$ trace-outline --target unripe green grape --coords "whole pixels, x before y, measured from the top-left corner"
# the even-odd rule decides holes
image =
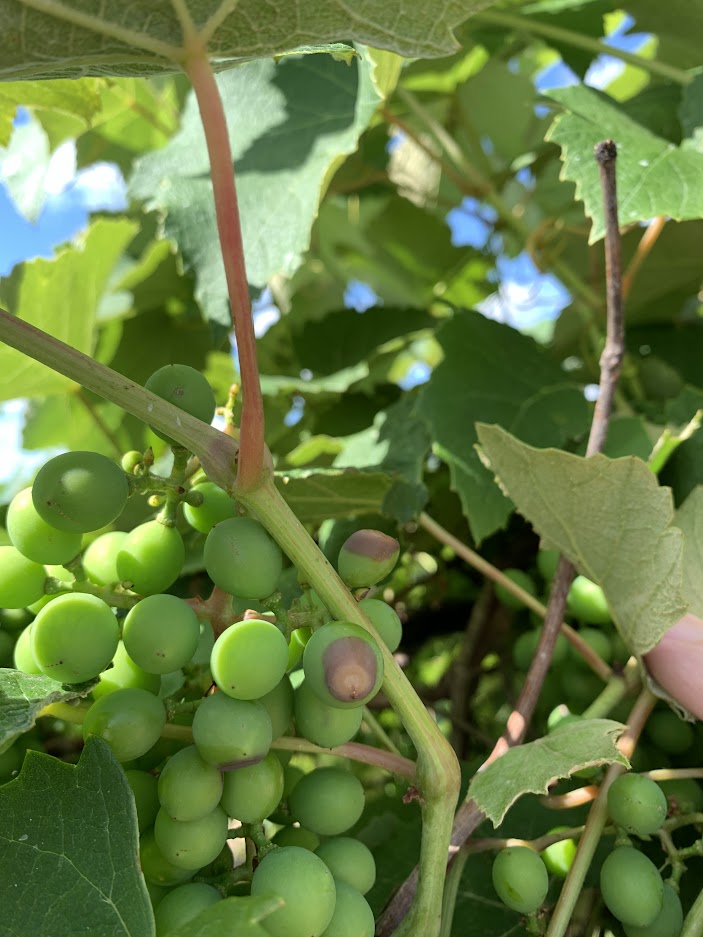
[[[252,879],[251,896],[274,894],[282,898],[285,904],[266,918],[266,930],[273,937],[320,937],[332,919],[336,900],[336,890],[334,880],[326,865],[313,853],[301,847],[290,846],[277,849],[267,854],[256,868]]]
[[[566,878],[575,857],[577,848],[576,843],[572,838],[561,840],[548,846],[541,852],[541,856],[548,871],[548,872],[561,878]],[[548,833],[558,833],[566,831],[568,827],[555,827]]]
[[[703,811],[703,791],[699,783],[693,778],[663,780],[658,782],[667,799],[667,803],[671,805],[672,811],[681,814],[695,813]]]
[[[15,633],[21,632],[32,622],[34,617],[30,611],[26,608],[18,608],[16,609],[4,608],[0,610],[0,625],[7,631]]]
[[[128,474],[133,475],[135,469],[143,460],[143,453],[136,450],[130,450],[124,454],[121,458],[120,464],[123,471]]]
[[[119,642],[110,668],[102,672],[99,676],[99,683],[93,688],[92,693],[94,699],[98,699],[118,689],[131,688],[143,689],[158,696],[161,686],[161,677],[154,674],[148,673],[137,666],[127,653],[123,643]]]
[[[264,620],[250,619],[234,623],[218,637],[213,647],[210,662],[213,679],[224,693],[237,699],[246,700],[256,699],[272,691],[285,676],[288,662],[288,645],[283,635],[276,625]]]
[[[0,628],[0,668],[12,668],[13,664],[13,655],[15,642],[15,638],[8,632]]]
[[[152,827],[159,809],[158,784],[157,778],[147,772],[131,769],[124,772],[134,797],[140,833]]]
[[[156,937],[165,937],[177,930],[213,904],[221,900],[222,896],[214,887],[202,882],[182,884],[168,893],[160,902],[155,912]]]
[[[157,845],[167,860],[178,867],[194,871],[202,868],[212,862],[219,854],[226,842],[228,830],[228,819],[224,811],[218,805],[208,814],[195,820],[181,821],[172,819],[162,807],[157,816],[154,827],[154,834]]]
[[[520,634],[513,645],[512,656],[515,667],[522,672],[527,672],[534,657],[541,635],[541,627]],[[569,644],[564,635],[558,634],[551,663],[553,665],[559,665],[566,659],[569,649]]]
[[[6,522],[7,530],[13,545],[21,554],[36,563],[45,564],[62,564],[75,558],[81,550],[82,540],[80,533],[60,531],[44,521],[37,512],[32,500],[32,488],[26,488],[14,497],[8,508]]]
[[[328,839],[316,849],[316,853],[325,863],[331,871],[336,882],[343,881],[363,895],[367,893],[375,883],[376,875],[376,864],[372,853],[365,844],[353,838],[341,836]]]
[[[84,533],[97,530],[113,522],[124,509],[129,493],[129,486],[123,470],[109,458],[98,453],[85,451],[75,451],[61,454],[51,459],[39,470],[32,488],[32,499],[37,512],[49,524],[62,531]]]
[[[43,673],[65,683],[79,683],[92,679],[108,666],[117,651],[119,639],[119,627],[113,611],[103,600],[90,594],[69,593],[58,597],[40,611],[32,625],[31,638],[32,653]]]
[[[601,659],[607,663],[611,663],[613,656],[613,648],[609,636],[599,629],[590,627],[583,627],[578,630],[579,635],[591,649],[595,651]],[[588,665],[580,654],[572,647],[570,647],[574,661],[579,667],[590,670]]]
[[[526,572],[520,569],[512,568],[507,568],[502,571],[505,576],[518,586],[533,597],[537,597],[537,589],[533,580]],[[504,585],[498,583],[495,587],[495,593],[500,602],[507,607],[518,610],[525,607],[524,602],[507,589]]]
[[[546,897],[549,883],[547,869],[539,854],[528,847],[514,846],[501,850],[495,858],[492,868],[492,879],[495,890],[503,903],[514,910],[526,914],[535,912],[542,904]]]
[[[284,787],[283,796],[287,799],[297,784],[305,776],[305,772],[301,768],[294,764],[289,764],[284,767]]]
[[[20,609],[25,608],[42,597],[47,574],[43,566],[28,559],[13,546],[0,546],[0,606],[7,609]]]
[[[569,610],[576,618],[585,623],[597,625],[608,624],[611,620],[611,615],[602,588],[584,576],[580,575],[574,579],[567,596],[567,605]]]
[[[360,626],[347,622],[330,622],[313,633],[305,648],[303,659],[303,667],[309,687],[326,704],[340,708],[350,708],[364,705],[376,695],[382,683],[384,670],[382,655],[374,639]]]
[[[348,771],[332,767],[316,768],[298,782],[288,798],[292,815],[305,827],[322,836],[333,836],[348,831],[359,819],[364,810],[365,800],[364,790],[359,779]]]
[[[146,753],[158,740],[166,722],[166,710],[161,700],[145,690],[133,688],[126,688],[117,690],[104,696],[94,703],[88,711],[83,722],[83,735],[86,740],[92,734],[99,736],[108,744],[117,760],[121,762],[129,762]]]
[[[666,818],[667,810],[666,796],[656,782],[647,777],[629,772],[617,778],[608,789],[607,799],[610,816],[617,825],[622,827],[628,832],[643,836],[648,836],[658,831]]]
[[[146,389],[207,424],[211,423],[215,413],[216,405],[214,394],[207,380],[200,372],[189,366],[180,364],[170,364],[159,369],[151,375],[144,385]],[[162,439],[172,444],[177,444],[161,431],[151,427],[154,433]]]
[[[13,656],[15,668],[19,671],[28,674],[39,674],[43,673],[37,662],[32,650],[31,641],[31,634],[32,624],[29,624],[20,634],[15,644]]]
[[[249,517],[235,517],[221,522],[212,528],[207,537],[204,548],[204,563],[206,571],[215,584],[226,592],[244,599],[262,599],[274,593],[282,568],[282,551],[259,522]]]
[[[158,783],[158,795],[162,808],[171,818],[182,821],[188,821],[198,819],[212,812],[219,803],[223,789],[223,778],[219,768],[204,761],[195,744],[184,748],[174,754],[167,762],[161,772]]]
[[[657,868],[649,858],[632,847],[623,846],[617,848],[607,856],[601,868],[600,879],[601,894],[606,905],[612,914],[626,926],[648,927],[662,911],[663,897],[663,881]]]
[[[383,641],[391,652],[396,651],[401,642],[402,634],[402,624],[397,612],[385,602],[377,599],[365,598],[358,603],[360,609],[369,619]]]
[[[171,888],[164,886],[156,885],[148,881],[145,881],[146,886],[152,909],[154,911],[163,899],[171,890]]]
[[[294,692],[287,674],[271,691],[257,700],[268,712],[272,725],[272,739],[275,740],[284,734],[290,726],[293,718],[294,698]]]
[[[540,549],[537,555],[537,567],[540,574],[547,583],[551,583],[555,575],[560,555],[559,550],[544,549]]]
[[[324,748],[333,748],[351,740],[359,731],[363,715],[363,707],[344,709],[327,705],[307,686],[307,681],[303,681],[294,692],[294,709],[297,732],[307,739]]]
[[[669,883],[665,883],[661,911],[650,925],[642,927],[624,925],[623,929],[627,937],[679,937],[683,929],[684,916],[680,898],[674,889]]]
[[[282,798],[284,782],[283,769],[274,752],[270,752],[266,757],[256,764],[226,772],[221,805],[230,817],[244,823],[261,822],[275,810]]]
[[[367,901],[360,892],[345,882],[335,879],[336,895],[335,909],[331,920],[321,937],[374,937],[375,929],[375,922],[373,913]]]
[[[125,531],[110,531],[99,536],[88,546],[83,555],[82,560],[83,568],[88,579],[98,585],[111,585],[119,581],[119,576],[117,572],[117,555],[127,539],[128,535]]]
[[[135,592],[142,595],[150,595],[160,593],[172,585],[181,573],[185,558],[185,549],[181,535],[175,527],[168,527],[155,520],[137,526],[128,535],[117,555],[116,566],[119,580],[131,583]]]
[[[654,744],[664,752],[673,755],[686,753],[693,746],[695,739],[694,732],[691,724],[679,718],[676,714],[669,710],[660,710],[652,714],[646,724],[646,730],[647,734]]]
[[[190,526],[200,533],[208,534],[213,527],[220,522],[236,516],[236,505],[227,492],[212,482],[206,481],[192,486],[190,491],[202,495],[202,503],[196,507],[184,502],[183,509],[184,517]]]
[[[186,882],[194,876],[196,870],[189,870],[175,865],[166,859],[156,843],[154,833],[151,828],[140,837],[140,868],[147,882],[159,886],[175,886]]]
[[[292,825],[284,827],[277,832],[273,838],[272,842],[281,847],[288,846],[297,846],[315,852],[320,845],[320,838],[313,832],[299,826]]]
[[[268,754],[272,739],[271,720],[265,708],[259,702],[238,700],[218,692],[205,698],[198,708],[193,719],[193,740],[204,760],[226,770],[257,763]]]
[[[123,624],[123,641],[128,654],[136,664],[148,673],[157,674],[170,673],[182,667],[191,659],[197,648],[200,638],[200,623],[193,609],[183,599],[167,594],[158,594],[145,597],[128,612]]]
[[[337,568],[340,576],[349,587],[355,588],[372,586],[388,576],[395,566],[399,555],[399,545],[397,540],[378,530],[361,529],[355,532],[345,541],[340,550],[337,562]]]

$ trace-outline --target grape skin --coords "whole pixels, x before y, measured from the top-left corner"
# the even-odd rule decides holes
[[[168,861],[157,845],[153,829],[150,829],[140,837],[140,867],[147,882],[160,886],[175,886],[186,882],[194,876],[195,871],[182,868]]]
[[[307,642],[303,656],[303,667],[309,688],[327,705],[340,708],[349,708],[366,704],[379,691],[383,678],[383,658],[376,642],[361,626],[347,622],[331,622],[316,630]]]
[[[183,926],[207,908],[221,899],[221,895],[213,886],[200,882],[181,885],[163,897],[155,911],[156,937],[164,937]]]
[[[271,746],[272,734],[271,720],[265,708],[256,701],[244,701],[233,699],[220,691],[205,698],[196,711],[193,721],[193,738],[203,760],[227,770],[256,763],[266,756]]]
[[[14,547],[23,555],[34,562],[42,564],[63,564],[73,559],[81,550],[81,537],[79,533],[60,531],[46,523],[38,514],[32,500],[32,489],[28,488],[16,494],[8,508],[6,522],[7,531]]]
[[[284,899],[285,905],[266,918],[266,930],[274,937],[320,937],[332,919],[336,900],[336,890],[333,877],[323,862],[313,853],[301,847],[285,846],[267,854],[256,868],[252,879],[251,892],[252,896],[271,894],[277,895]]]
[[[129,762],[146,753],[157,741],[166,722],[166,713],[164,705],[157,697],[145,690],[134,688],[128,688],[115,691],[104,696],[93,704],[87,713],[83,725],[83,735],[86,740],[92,734],[98,735],[106,741],[119,762]]]
[[[191,491],[201,494],[203,498],[202,504],[194,506],[184,502],[183,513],[186,520],[196,531],[207,535],[217,523],[236,516],[236,504],[224,490],[212,482],[206,481],[192,486]]]
[[[51,459],[39,470],[32,488],[32,499],[37,512],[48,524],[62,531],[84,533],[99,529],[113,522],[122,513],[129,494],[129,486],[123,470],[107,457],[95,452],[74,451],[64,453]]]
[[[258,698],[258,702],[265,708],[269,715],[272,725],[272,739],[275,740],[284,734],[289,728],[293,719],[294,697],[294,691],[287,674],[270,692]]]
[[[7,609],[20,609],[25,608],[41,598],[44,594],[44,586],[47,576],[44,566],[28,559],[13,546],[0,546],[0,607]]]
[[[651,779],[641,775],[630,773],[619,776],[609,788],[607,798],[609,813],[614,822],[629,832],[642,836],[650,835],[658,831],[666,818],[667,810],[667,801],[662,789]]]
[[[297,732],[320,747],[333,748],[351,740],[359,731],[363,716],[363,707],[343,709],[326,705],[308,686],[305,679],[294,692],[294,709]]]
[[[532,913],[542,905],[547,894],[549,882],[547,870],[540,856],[528,847],[516,846],[501,850],[495,858],[492,868],[492,879],[494,887],[501,901],[512,909],[522,913]]]
[[[288,663],[288,645],[283,635],[276,625],[264,620],[250,619],[234,623],[219,636],[212,649],[210,665],[213,678],[221,690],[231,697],[242,700],[256,699],[270,692],[278,685],[285,675]]]
[[[170,364],[159,369],[150,376],[144,386],[148,390],[205,423],[210,424],[215,414],[216,404],[214,394],[206,378],[197,370],[189,366],[181,364]],[[175,441],[161,431],[151,427],[153,432],[171,445],[178,445]]]
[[[661,912],[663,900],[663,882],[659,871],[649,858],[632,847],[624,846],[617,848],[607,856],[602,866],[600,877],[601,894],[606,905],[612,914],[625,925],[639,927],[648,927]]]
[[[383,641],[391,652],[395,652],[400,644],[402,637],[402,624],[397,612],[385,602],[378,599],[366,598],[359,601],[359,608],[368,618]]]
[[[158,781],[154,776],[146,772],[134,769],[125,771],[125,775],[134,796],[139,828],[140,833],[152,827],[159,809],[158,788]]]
[[[218,768],[204,761],[201,757],[196,746],[192,745],[182,749],[171,757],[162,770],[158,783],[158,796],[162,807],[171,818],[182,821],[196,820],[212,812],[220,801],[223,789],[223,778]]]
[[[356,776],[347,771],[333,767],[323,767],[314,770],[300,779],[289,796],[289,803],[292,815],[305,827],[322,836],[334,836],[349,830],[361,817],[365,803],[365,796],[363,786]]]
[[[376,875],[376,865],[373,855],[366,845],[358,840],[344,836],[339,836],[327,840],[316,849],[316,853],[325,863],[332,873],[336,882],[342,880],[362,894],[367,893],[375,883]]]
[[[228,819],[224,811],[218,806],[208,814],[195,820],[181,821],[172,819],[163,808],[158,813],[154,827],[154,834],[157,845],[166,859],[175,866],[193,871],[203,868],[217,857],[225,844],[228,830]]]
[[[128,654],[143,671],[154,674],[165,674],[180,669],[191,659],[197,648],[200,638],[200,624],[194,610],[181,599],[172,595],[159,594],[145,597],[128,612],[123,625],[123,641]]]
[[[270,752],[267,756],[255,765],[236,769],[226,773],[222,795],[221,804],[229,816],[244,823],[260,822],[270,815],[279,803],[283,794],[284,780],[283,769],[279,760],[274,752]]]
[[[105,586],[119,582],[116,563],[118,553],[124,544],[128,536],[127,532],[121,531],[111,531],[97,537],[87,548],[84,553],[82,559],[83,568],[88,579],[95,584]]]
[[[321,937],[374,937],[375,925],[373,913],[368,903],[361,893],[344,881],[335,879],[336,897],[335,909],[331,920]]]
[[[119,580],[130,582],[137,593],[144,596],[160,593],[170,587],[180,574],[185,560],[185,548],[180,534],[175,527],[168,527],[155,520],[137,526],[128,535],[117,555],[116,566]]]
[[[251,517],[235,517],[221,522],[214,526],[206,538],[204,549],[204,562],[206,571],[214,583],[226,592],[244,599],[255,600],[262,599],[274,593],[282,568],[282,555],[279,547],[269,536],[263,526]]]
[[[92,697],[96,700],[113,691],[130,687],[143,689],[158,696],[161,686],[161,677],[157,675],[148,673],[137,666],[129,656],[122,642],[120,642],[113,658],[112,667],[102,672],[99,677],[99,682],[92,690]]]

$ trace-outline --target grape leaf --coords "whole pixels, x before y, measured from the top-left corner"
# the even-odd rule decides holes
[[[0,145],[5,145],[9,141],[18,105],[35,110],[57,112],[68,115],[86,126],[101,107],[100,92],[103,85],[102,79],[85,79],[80,82],[65,80],[46,82],[40,81],[0,82]]]
[[[620,723],[604,719],[587,719],[555,730],[547,736],[509,750],[483,770],[475,775],[470,785],[467,797],[474,799],[481,810],[497,827],[512,804],[525,793],[545,794],[552,782],[569,776],[580,769],[603,764],[616,763],[629,767],[629,762],[614,744],[626,727]]]
[[[275,896],[251,896],[247,897],[230,897],[216,903],[171,933],[171,937],[211,937],[215,934],[219,937],[269,937],[269,933],[260,922],[284,904],[283,900]]]
[[[671,491],[658,485],[657,480],[646,464],[633,456],[612,460],[600,454],[587,459],[555,450],[537,450],[520,442],[499,427],[478,424],[479,442],[500,484],[509,493],[520,513],[529,520],[548,545],[562,551],[580,571],[603,588],[616,626],[632,651],[641,655],[653,647],[687,609],[682,594],[682,533],[675,525]]]
[[[251,285],[262,288],[275,273],[292,274],[309,244],[310,231],[327,176],[340,157],[353,151],[381,98],[371,81],[371,61],[365,55],[350,67],[325,55],[251,63],[218,76],[218,84],[230,126],[248,278]],[[137,164],[129,186],[132,194],[163,214],[165,235],[177,242],[187,267],[196,271],[196,296],[208,320],[227,325],[230,317],[223,263],[219,246],[208,157],[197,102],[191,92],[185,108],[181,128],[167,146],[143,157]]]
[[[461,312],[436,332],[445,357],[421,392],[417,412],[426,421],[432,435],[436,452],[449,464],[453,488],[458,492],[475,541],[480,541],[503,526],[512,511],[512,505],[496,487],[490,474],[481,463],[474,449],[476,438],[474,424],[479,419],[498,422],[529,442],[542,446],[558,446],[585,431],[588,424],[588,407],[580,390],[568,382],[559,366],[534,341],[508,326],[490,320],[476,312]]]
[[[51,156],[48,137],[38,121],[33,118],[15,128],[7,147],[0,147],[0,175],[18,211],[29,221],[36,222],[44,206],[46,198],[45,182]]]
[[[92,353],[96,311],[99,299],[106,289],[111,271],[127,245],[135,235],[138,226],[130,220],[97,219],[78,241],[61,249],[54,260],[36,259],[17,266],[9,277],[0,281],[0,303],[13,314],[88,355]],[[38,397],[75,390],[76,385],[65,377],[4,344],[0,344],[0,372],[3,376],[0,400],[22,397]]]
[[[383,472],[365,472],[354,469],[302,469],[283,473],[276,473],[276,484],[291,508],[303,523],[319,523],[326,519],[346,518],[365,512],[378,512],[391,485],[391,477]]]
[[[36,937],[41,934],[55,937],[151,937],[154,933],[154,922],[147,890],[138,865],[138,828],[133,796],[123,771],[102,739],[90,738],[76,767],[42,753],[28,751],[19,777],[0,788],[0,878],[2,882],[3,902],[0,932],[4,937]]]
[[[28,674],[12,669],[0,669],[0,753],[4,752],[21,735],[33,727],[42,710],[51,703],[69,701],[87,696],[93,686],[86,684],[75,688],[66,686],[47,676]]]
[[[683,594],[688,603],[688,612],[703,618],[703,578],[700,573],[703,568],[703,486],[698,485],[688,496],[676,512],[675,523],[683,532]]]
[[[594,144],[611,137],[618,146],[617,172],[619,217],[622,224],[645,221],[659,215],[667,215],[676,220],[700,218],[703,214],[703,192],[699,183],[703,172],[703,154],[692,148],[674,146],[667,140],[655,135],[630,117],[606,95],[585,86],[574,86],[548,92],[550,96],[565,108],[567,112],[556,117],[547,134],[547,138],[561,146],[563,165],[561,177],[576,183],[576,196],[583,202],[586,214],[593,222],[588,243],[593,243],[604,236],[605,228],[599,170],[593,155]]]

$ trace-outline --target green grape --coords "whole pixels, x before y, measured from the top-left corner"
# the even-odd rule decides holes
[[[608,855],[602,866],[600,876],[600,884],[603,900],[610,911],[619,921],[628,926],[645,927],[650,926],[662,910],[663,896],[663,881],[657,868],[651,860],[642,853],[629,846],[620,846]]]
[[[272,841],[279,846],[298,846],[309,850],[315,852],[320,845],[320,838],[313,832],[299,826],[292,825],[284,827],[275,834]]]
[[[284,767],[284,788],[283,795],[286,799],[290,795],[297,783],[305,776],[305,772],[299,767],[293,764],[289,764]]]
[[[303,659],[303,667],[309,687],[328,705],[340,708],[348,708],[364,705],[376,695],[382,683],[384,670],[381,652],[373,638],[360,626],[347,622],[330,622],[313,633],[305,648]]]
[[[83,567],[87,578],[95,584],[105,586],[119,582],[119,576],[117,572],[117,555],[127,539],[128,535],[125,531],[110,531],[99,536],[88,546],[83,555],[82,560]]]
[[[13,636],[3,629],[0,629],[0,668],[12,668],[13,665],[15,640]]]
[[[167,762],[161,772],[158,783],[158,795],[162,808],[171,818],[181,821],[196,820],[212,812],[220,801],[223,789],[223,779],[220,770],[215,766],[204,761],[194,744],[175,753]]]
[[[272,690],[257,700],[268,712],[272,725],[272,739],[275,740],[284,734],[290,726],[293,718],[294,692],[287,674]]]
[[[156,519],[137,526],[128,535],[117,555],[116,566],[119,580],[131,583],[135,592],[144,595],[150,595],[162,592],[173,584],[181,573],[185,557],[185,549],[181,535],[175,527],[167,527]]]
[[[546,897],[549,883],[547,869],[539,854],[528,847],[514,846],[502,850],[497,854],[492,867],[492,879],[495,890],[503,903],[514,910],[526,914],[535,912],[542,904]]]
[[[200,372],[189,366],[180,364],[170,364],[159,369],[151,375],[144,385],[146,389],[207,424],[211,423],[215,413],[216,403],[213,391],[206,379]],[[151,427],[155,434],[172,445],[177,444],[161,431]]]
[[[334,836],[349,830],[359,819],[363,811],[365,802],[364,790],[358,778],[349,772],[335,767],[323,767],[314,770],[302,778],[295,786],[289,797],[289,803],[292,815],[305,827],[322,836]]]
[[[313,853],[301,847],[289,846],[279,848],[267,854],[257,867],[253,875],[251,887],[252,896],[273,894],[282,898],[285,904],[266,918],[266,930],[273,937],[320,937],[332,919],[336,900],[336,890],[334,880],[326,865]]]
[[[220,522],[236,516],[236,506],[234,501],[223,489],[211,482],[206,481],[192,486],[191,491],[202,495],[203,501],[197,507],[184,502],[183,509],[184,517],[190,526],[200,533],[208,534],[213,527]]]
[[[23,609],[39,599],[44,595],[44,585],[47,575],[43,566],[28,559],[13,546],[0,546],[0,606],[6,609]]]
[[[275,753],[271,752],[257,764],[226,772],[221,805],[230,817],[244,823],[261,822],[275,810],[282,798],[284,782],[283,768]]]
[[[302,643],[298,641],[296,636],[298,628],[291,636],[288,645],[288,657],[287,672],[292,671],[298,664],[302,658],[304,647]]]
[[[222,895],[212,886],[202,882],[185,884],[178,887],[164,896],[155,912],[156,937],[166,937],[183,926],[207,908],[221,899]]]
[[[196,871],[215,860],[226,843],[228,830],[228,817],[218,805],[208,814],[195,820],[183,821],[173,820],[162,807],[157,815],[154,827],[154,834],[157,845],[167,860],[178,867]]]
[[[140,834],[152,827],[159,809],[158,784],[157,778],[146,772],[134,769],[125,771],[125,775],[134,796]]]
[[[668,804],[671,805],[672,811],[679,814],[685,814],[703,811],[703,791],[699,783],[692,778],[663,780],[658,782],[667,799]]]
[[[145,882],[152,909],[154,911],[163,899],[171,890],[169,887],[155,885],[148,881]]]
[[[527,573],[520,569],[512,568],[501,570],[505,576],[522,589],[533,597],[537,597],[537,590],[534,582],[531,577]],[[500,602],[507,607],[518,610],[525,607],[524,602],[509,591],[506,587],[499,583],[495,587],[495,593]]]
[[[331,920],[321,937],[374,937],[375,929],[375,922],[373,913],[368,903],[361,893],[344,881],[335,879],[336,897],[335,909]]]
[[[537,567],[540,574],[547,583],[551,583],[555,575],[560,555],[559,550],[540,549],[537,555]]]
[[[586,627],[579,628],[579,635],[591,649],[595,651],[601,659],[607,663],[611,662],[613,658],[613,647],[609,636],[602,631],[596,628]],[[577,666],[590,671],[589,667],[582,656],[572,647],[570,647],[571,655]]]
[[[122,642],[120,642],[113,658],[112,667],[102,672],[99,676],[99,683],[93,688],[92,693],[94,699],[98,699],[118,689],[130,688],[138,688],[146,690],[154,695],[158,695],[161,687],[161,677],[157,675],[146,672],[135,664],[128,654]]]
[[[32,652],[42,672],[64,683],[78,683],[93,679],[106,668],[116,653],[119,639],[119,626],[113,611],[103,600],[90,594],[70,593],[58,596],[41,610],[32,624],[31,637]]]
[[[359,601],[359,608],[369,619],[383,641],[391,652],[396,651],[401,642],[402,634],[402,624],[397,612],[385,602],[377,599],[366,598]]]
[[[352,588],[369,587],[386,578],[396,565],[399,554],[399,545],[397,540],[378,530],[362,529],[355,532],[344,542],[339,552],[337,567],[339,574],[346,584]]]
[[[268,621],[256,619],[246,619],[229,626],[215,641],[210,660],[210,666],[213,678],[221,690],[231,697],[242,700],[258,699],[273,690],[285,676],[288,662],[288,645],[278,626]]]
[[[97,530],[113,522],[121,513],[125,506],[129,493],[129,486],[122,468],[105,456],[94,452],[76,451],[61,454],[51,459],[39,470],[32,488],[32,497],[35,508],[46,523],[62,531],[84,533]]]
[[[542,859],[549,873],[557,876],[561,878],[566,878],[575,857],[577,848],[575,840],[570,839],[564,839],[552,844],[544,849],[541,854]],[[560,833],[566,831],[568,827],[555,827],[548,832],[551,833]]]
[[[204,549],[204,563],[206,571],[214,583],[226,592],[244,599],[262,599],[274,593],[282,568],[282,552],[259,522],[249,517],[235,517],[221,522],[212,528],[206,539]]]
[[[142,834],[140,841],[140,866],[145,879],[149,883],[160,886],[175,886],[186,882],[194,876],[196,870],[189,870],[175,865],[166,859],[156,843],[153,829]]]
[[[664,883],[662,907],[660,912],[650,925],[642,927],[624,925],[623,929],[627,937],[680,937],[683,927],[684,916],[680,899],[677,893],[669,883]]]
[[[527,672],[534,657],[541,635],[541,627],[520,634],[513,645],[512,656],[515,668],[523,672]],[[569,643],[563,634],[559,634],[554,649],[551,665],[559,665],[566,659],[569,649]]]
[[[617,825],[622,827],[628,832],[643,836],[648,836],[658,831],[666,818],[667,810],[666,796],[656,782],[642,775],[628,773],[617,778],[608,790],[607,799],[610,816]]]
[[[586,707],[596,698],[603,689],[603,682],[597,675],[571,661],[567,661],[565,665],[559,669],[558,674],[561,687],[567,702],[571,708],[578,710]]]
[[[31,630],[34,625],[30,624],[20,634],[15,644],[14,651],[14,666],[19,671],[28,674],[39,674],[43,673],[38,664],[32,650],[31,641]]]
[[[0,754],[0,785],[4,784],[15,776],[21,769],[24,756],[24,752],[19,744],[14,744]]]
[[[580,575],[574,579],[567,596],[567,605],[570,612],[578,619],[584,623],[598,625],[610,623],[611,617],[605,596],[601,587],[584,576]]]
[[[131,475],[135,474],[136,467],[142,462],[144,457],[142,453],[136,450],[130,450],[124,454],[121,458],[120,464],[123,471],[128,474]]]
[[[651,715],[646,725],[646,732],[653,743],[665,753],[674,755],[686,753],[694,744],[695,736],[691,724],[681,719],[673,712],[669,710],[660,710]]]
[[[104,696],[94,703],[88,711],[83,722],[83,735],[86,740],[92,734],[99,736],[108,744],[117,760],[121,762],[129,762],[146,753],[158,740],[166,722],[166,711],[162,701],[146,690],[134,688],[118,689]]]
[[[307,681],[303,681],[295,691],[294,698],[295,721],[298,733],[321,747],[332,748],[351,740],[359,731],[363,715],[363,708],[358,706],[351,709],[343,709],[326,705],[307,685]]]
[[[183,599],[167,594],[158,594],[145,597],[129,610],[123,624],[123,642],[130,657],[145,672],[155,674],[170,673],[184,666],[194,655],[200,639],[200,623],[193,609]]]
[[[7,631],[15,633],[21,632],[32,622],[34,617],[30,611],[26,608],[18,608],[16,609],[4,608],[0,610],[0,625]]]
[[[259,702],[237,700],[220,692],[205,698],[196,711],[193,721],[193,738],[202,758],[206,761],[226,770],[254,764],[264,758],[270,749],[272,738],[271,720],[265,708]]]
[[[365,844],[353,838],[340,836],[326,840],[316,849],[316,853],[325,863],[331,871],[336,882],[343,881],[363,895],[367,893],[375,883],[376,875],[376,866],[374,858],[371,852]]]
[[[47,523],[39,516],[33,503],[31,488],[26,488],[14,497],[8,508],[6,521],[7,531],[14,547],[24,556],[36,563],[47,564],[63,564],[75,558],[80,552],[82,543],[80,533],[60,531]]]

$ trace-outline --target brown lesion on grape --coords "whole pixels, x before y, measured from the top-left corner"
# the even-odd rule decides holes
[[[336,639],[325,649],[322,660],[326,686],[333,697],[341,702],[352,702],[365,699],[374,689],[378,673],[378,662],[373,650],[369,643],[361,638],[350,636]]]
[[[398,555],[399,545],[397,540],[381,531],[370,529],[363,529],[355,532],[345,541],[344,548],[350,552],[379,562],[385,562]]]

